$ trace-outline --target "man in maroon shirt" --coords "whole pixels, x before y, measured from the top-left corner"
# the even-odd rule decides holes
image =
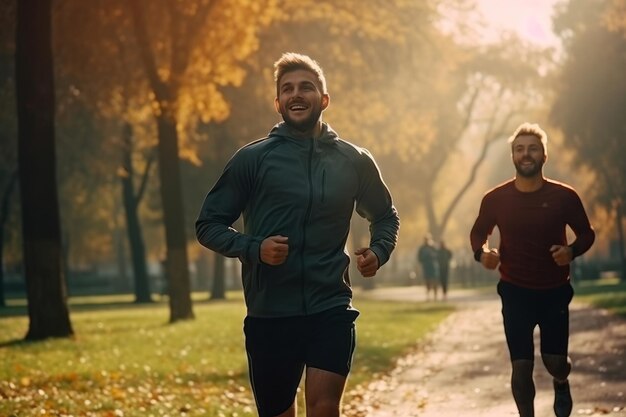
[[[510,138],[513,163],[516,169],[516,177],[487,192],[483,198],[478,216],[471,231],[470,238],[475,257],[485,268],[492,270],[499,266],[500,277],[498,292],[501,298],[504,328],[512,366],[511,384],[513,396],[521,417],[534,417],[534,404],[535,388],[533,378],[534,354],[533,332],[536,325],[541,332],[541,354],[544,365],[553,378],[555,394],[554,411],[557,417],[571,416],[572,400],[567,379],[571,369],[571,363],[568,354],[569,324],[569,304],[574,293],[569,280],[569,264],[576,257],[586,252],[593,243],[595,236],[579,197],[570,186],[544,178],[542,168],[547,159],[547,135],[537,124],[523,123]],[[499,249],[489,248],[487,239],[497,225],[500,235]],[[568,245],[565,226],[570,227],[577,238]]]

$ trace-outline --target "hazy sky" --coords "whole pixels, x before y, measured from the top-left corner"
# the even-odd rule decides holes
[[[543,46],[559,46],[559,41],[552,31],[552,24],[551,19],[554,6],[559,0],[477,0],[478,7],[487,20],[491,28],[486,28],[486,39],[495,36],[498,30],[512,30],[528,41]]]

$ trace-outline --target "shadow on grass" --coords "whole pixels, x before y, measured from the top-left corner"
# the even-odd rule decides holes
[[[4,307],[0,307],[0,318],[4,317],[8,317],[27,316],[28,312],[27,313],[27,308],[24,306],[2,306]]]
[[[169,309],[168,305],[169,301],[167,296],[158,295],[154,296],[152,302],[135,302],[131,294],[118,294],[114,295],[90,295],[70,296],[68,300],[69,313],[103,311],[109,311],[123,309],[149,309],[158,308]],[[12,299],[7,306],[0,307],[0,318],[7,317],[28,316],[27,299]],[[225,299],[210,299],[206,293],[199,294],[195,293],[192,296],[192,301],[194,306],[208,305],[222,303],[242,303],[242,297],[237,295],[230,295]]]
[[[21,338],[23,339],[16,339],[5,341],[0,343],[0,349],[21,346],[27,346],[36,343],[36,341],[32,341],[28,340]]]
[[[159,301],[150,303],[136,303],[133,301],[124,301],[94,302],[87,301],[79,302],[74,302],[70,301],[68,306],[70,310],[70,313],[78,312],[97,311],[103,311],[121,309],[138,309],[153,308],[156,306],[160,306],[167,307],[167,303]],[[0,308],[0,318],[5,317],[9,317],[28,316],[28,310],[26,305],[20,305],[18,306],[9,306]]]

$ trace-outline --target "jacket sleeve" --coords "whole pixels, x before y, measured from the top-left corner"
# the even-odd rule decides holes
[[[399,227],[399,215],[393,204],[391,195],[374,160],[367,150],[362,149],[362,154],[359,160],[359,188],[356,199],[356,212],[362,217],[368,220],[370,224],[370,249],[377,255],[379,262],[379,267],[385,264],[388,260],[397,243]]]
[[[492,205],[489,199],[489,193],[483,197],[477,218],[470,232],[470,241],[475,260],[480,261],[480,255],[489,235],[492,233],[496,223]]]
[[[595,232],[590,224],[582,203],[578,195],[572,190],[570,194],[571,197],[568,205],[567,216],[567,224],[570,226],[576,237],[575,241],[569,245],[572,249],[572,254],[574,258],[583,254],[591,247],[595,239]]]
[[[199,243],[206,247],[227,257],[237,257],[246,262],[258,264],[261,239],[241,233],[231,226],[240,216],[248,203],[254,182],[254,166],[240,149],[228,163],[219,179],[206,196],[195,224],[196,234]]]

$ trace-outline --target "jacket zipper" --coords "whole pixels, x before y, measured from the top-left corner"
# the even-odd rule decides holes
[[[323,170],[322,173],[322,185],[321,202],[324,203],[325,201],[325,170]]]
[[[306,300],[305,282],[306,278],[305,263],[304,261],[305,257],[306,239],[307,225],[309,222],[312,208],[313,196],[312,167],[312,162],[314,151],[314,139],[311,139],[308,160],[307,168],[309,191],[308,205],[307,208],[306,213],[302,227],[303,233],[301,255],[301,282],[302,304],[304,314],[306,315],[308,310]]]

